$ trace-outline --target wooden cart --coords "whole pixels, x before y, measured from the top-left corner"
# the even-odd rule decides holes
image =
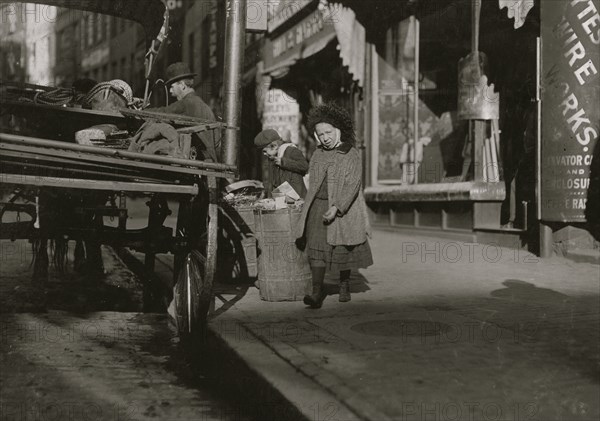
[[[63,242],[70,240],[89,243],[98,256],[100,244],[128,247],[145,253],[146,266],[152,268],[156,253],[172,253],[175,257],[174,275],[176,280],[177,318],[181,332],[192,332],[205,322],[216,270],[219,179],[236,179],[236,166],[217,163],[218,141],[225,132],[221,155],[227,163],[237,163],[237,146],[239,142],[240,102],[246,2],[238,0],[237,13],[227,13],[224,73],[224,117],[228,125],[178,116],[123,109],[118,112],[104,112],[65,106],[61,104],[48,105],[22,100],[21,93],[27,91],[47,91],[53,88],[27,85],[15,87],[17,96],[6,95],[0,82],[0,177],[3,195],[8,197],[0,206],[0,218],[9,212],[29,215],[29,221],[2,222],[0,239],[31,239],[39,244],[34,271],[35,278],[44,279],[48,264],[46,245],[48,241]],[[70,0],[0,0],[0,5],[7,4],[7,13],[16,12],[16,3],[35,3],[109,15],[139,23],[144,27],[146,38],[145,72],[146,86],[143,104],[148,105],[151,72],[155,58],[169,33],[169,9],[165,0],[103,0],[74,2]],[[98,124],[114,124],[132,134],[147,119],[164,121],[178,127],[180,147],[186,160],[73,143],[73,133]],[[132,230],[127,228],[127,194],[150,196],[148,225],[145,229]],[[176,232],[162,226],[168,214],[167,198],[175,198],[179,203]],[[103,226],[104,216],[118,217],[118,227]],[[212,140],[202,139],[206,133],[212,133]]]
[[[54,240],[70,240],[130,248],[144,253],[147,267],[151,270],[157,253],[172,253],[175,257],[174,277],[177,282],[176,292],[178,325],[181,331],[192,332],[205,323],[216,269],[219,178],[236,179],[235,166],[221,164],[206,158],[216,153],[204,147],[204,160],[200,160],[198,135],[211,133],[218,140],[224,124],[173,115],[127,110],[115,114],[88,110],[3,102],[2,114],[35,116],[39,119],[53,119],[56,123],[55,135],[62,127],[108,120],[122,127],[136,128],[147,119],[165,121],[178,127],[180,145],[188,159],[179,159],[166,156],[152,155],[22,135],[10,130],[0,133],[0,178],[6,200],[0,204],[0,217],[10,211],[29,216],[27,222],[1,222],[0,239],[32,239],[42,244],[41,257],[46,253],[46,242]],[[142,229],[127,229],[127,194],[150,196],[148,226]],[[170,212],[166,200],[178,200],[177,226],[175,231],[162,225]],[[42,282],[47,273],[47,258],[36,258],[34,276]],[[118,227],[104,226],[104,216],[118,217]]]

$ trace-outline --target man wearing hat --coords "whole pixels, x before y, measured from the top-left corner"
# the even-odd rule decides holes
[[[261,132],[255,137],[254,142],[255,146],[262,149],[264,154],[268,159],[268,172],[267,179],[262,181],[265,187],[265,191],[268,197],[272,197],[272,191],[286,181],[291,185],[301,198],[305,197],[307,192],[303,177],[308,172],[308,162],[302,153],[295,145],[290,142],[285,142],[275,130],[268,129]]]
[[[149,111],[177,114],[214,121],[215,117],[211,109],[196,93],[193,87],[196,74],[192,72],[187,64],[183,62],[177,62],[168,66],[166,72],[166,80],[165,85],[169,87],[170,94],[177,98],[177,101],[165,107],[148,108]]]
[[[166,80],[165,85],[169,87],[169,91],[171,95],[177,98],[176,102],[164,107],[148,108],[149,111],[182,115],[206,120],[215,121],[216,119],[214,114],[210,108],[196,93],[193,87],[195,73],[192,72],[187,64],[183,62],[177,62],[168,66],[166,72]],[[197,134],[204,145],[199,152],[206,158],[217,161],[217,153],[214,137],[207,131]]]

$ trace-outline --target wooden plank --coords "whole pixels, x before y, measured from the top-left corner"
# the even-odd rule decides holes
[[[234,165],[230,165],[217,163],[212,163],[153,155],[89,146],[80,145],[37,138],[0,133],[0,141],[8,143],[68,150],[79,152],[88,152],[93,154],[137,161],[192,167],[208,170],[212,170],[235,173],[237,169]]]
[[[69,178],[40,177],[25,175],[1,173],[0,176],[0,181],[4,184],[29,185],[43,187],[65,188],[72,189],[115,191],[154,193],[177,194],[184,194],[197,195],[199,190],[197,185],[191,186],[187,186],[168,184],[142,183],[127,182],[100,180],[92,180]]]
[[[132,117],[144,119],[150,119],[159,120],[172,123],[177,125],[194,126],[201,129],[201,131],[209,130],[209,126],[216,128],[234,128],[236,127],[231,127],[224,123],[210,120],[176,114],[151,111],[151,109],[142,110],[120,109],[121,114],[128,117]]]
[[[223,124],[221,123],[214,123],[205,125],[197,126],[193,126],[177,129],[177,133],[178,132],[182,134],[187,134],[198,133],[203,131],[217,129],[221,128],[225,128]]]
[[[115,172],[121,170],[136,171],[140,172],[143,169],[181,174],[198,175],[203,175],[214,172],[207,172],[192,168],[155,164],[136,161],[130,161],[91,154],[45,148],[16,145],[0,144],[0,150],[4,153],[7,151],[20,152],[29,154],[31,160],[39,156],[69,158],[69,162],[77,165],[81,163],[92,162],[100,164],[112,164],[111,167],[103,166],[108,170]]]
[[[68,168],[64,167],[58,167],[55,165],[46,165],[38,163],[33,163],[29,162],[25,164],[12,161],[4,161],[5,163],[9,163],[15,165],[20,165],[20,170],[21,168],[25,174],[25,167],[40,168],[38,169],[48,170],[45,176],[50,176],[48,171],[60,171],[68,173],[77,174],[80,176],[85,175],[118,178],[124,178],[132,181],[143,182],[164,183],[166,180],[148,177],[146,176],[131,174],[117,174],[91,170],[89,169],[75,169],[71,167]],[[13,153],[4,151],[3,150],[2,155],[10,156]],[[40,176],[38,173],[34,176]],[[27,159],[31,158],[29,155]]]
[[[32,159],[39,156],[70,158],[70,163],[77,165],[81,165],[87,162],[114,164],[113,166],[105,168],[113,175],[120,170],[137,171],[141,173],[140,178],[144,178],[142,171],[147,170],[170,172],[174,176],[182,174],[202,176],[206,176],[210,175],[218,177],[224,177],[226,176],[216,171],[206,170],[176,166],[163,165],[136,161],[130,161],[91,154],[57,150],[48,148],[33,147],[0,143],[0,151],[18,151],[28,153]]]
[[[94,117],[98,117],[112,120],[116,119],[120,120],[124,120],[124,116],[118,112],[93,110],[80,108],[59,106],[55,105],[37,104],[32,102],[8,100],[4,100],[0,102],[3,107],[35,108],[37,110],[54,111],[74,115],[80,115]]]
[[[142,174],[138,169],[132,168],[121,168],[109,165],[104,165],[99,162],[88,162],[83,160],[63,159],[64,153],[59,156],[51,154],[36,154],[29,152],[21,152],[3,148],[0,144],[0,149],[2,153],[0,156],[0,160],[7,157],[17,158],[21,160],[18,164],[27,165],[31,165],[31,162],[23,162],[26,161],[32,161],[49,162],[53,164],[53,168],[61,169],[55,164],[63,164],[64,169],[70,171],[98,171],[98,174],[104,175],[133,176],[140,178],[145,178],[152,179],[147,174]],[[154,178],[158,182],[163,181],[162,179]],[[15,163],[14,161],[6,160],[6,162]]]

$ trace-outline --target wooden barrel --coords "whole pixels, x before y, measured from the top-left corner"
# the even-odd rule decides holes
[[[258,279],[261,299],[268,301],[294,301],[301,300],[305,295],[310,293],[312,277],[307,255],[304,251],[299,250],[296,245],[293,230],[300,218],[301,210],[289,209],[275,210],[255,210],[255,233],[258,245]]]

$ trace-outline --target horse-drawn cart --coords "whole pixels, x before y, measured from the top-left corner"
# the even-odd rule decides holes
[[[224,132],[237,129],[230,124],[127,108],[111,111],[87,109],[64,103],[49,104],[27,99],[27,93],[35,93],[34,98],[49,91],[43,88],[19,83],[9,86],[0,84],[0,178],[2,194],[0,208],[0,240],[28,239],[35,245],[34,260],[34,278],[41,281],[46,278],[50,259],[60,266],[64,264],[70,242],[75,243],[74,264],[92,272],[101,265],[100,244],[136,250],[145,254],[146,265],[152,268],[156,253],[172,253],[174,258],[175,299],[180,332],[193,332],[206,321],[216,269],[220,180],[237,178],[237,166],[218,163],[219,142]],[[82,144],[75,142],[75,132],[99,124],[111,124],[130,137],[147,121],[169,123],[177,132],[177,157],[136,152],[108,145]],[[155,37],[162,42],[168,31],[168,11],[161,0],[144,0],[144,8],[136,2],[117,0],[102,0],[94,2],[75,2],[56,0],[32,0],[34,2],[109,14],[141,23],[145,28],[149,49],[146,72],[148,79],[157,44]],[[133,196],[149,196],[148,226],[141,229],[127,229],[128,214],[127,197]],[[167,202],[178,202],[176,230],[163,225],[171,211]],[[104,225],[105,217],[118,218],[118,226]],[[10,221],[5,217],[11,213],[17,216]],[[147,83],[144,104],[149,100]],[[53,253],[48,257],[49,244]]]
[[[145,253],[147,265],[151,265],[156,253],[172,253],[175,257],[175,278],[178,282],[178,325],[187,332],[204,321],[207,313],[216,266],[217,246],[218,186],[220,178],[236,178],[236,167],[217,163],[130,152],[123,150],[76,144],[0,132],[0,178],[6,198],[0,206],[0,216],[13,212],[19,215],[16,222],[2,222],[0,233],[2,239],[28,239],[39,244],[35,255],[34,277],[42,281],[47,275],[47,243],[52,240],[56,252],[57,246],[71,240],[77,242],[75,258],[82,256],[77,247],[85,246],[88,261],[93,259],[93,246],[101,244],[130,248]],[[142,229],[127,229],[127,194],[150,196],[148,226]],[[181,144],[189,145],[191,135],[207,130],[220,130],[224,124],[211,122],[179,129]],[[176,232],[162,225],[170,212],[167,199],[179,202]],[[105,226],[102,219],[109,216],[119,218],[118,227]]]

